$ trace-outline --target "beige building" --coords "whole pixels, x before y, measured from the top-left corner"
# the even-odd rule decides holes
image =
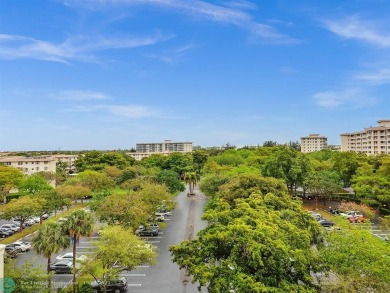
[[[375,127],[370,127],[366,128],[362,131],[350,133],[341,134],[341,151],[353,151],[357,153],[364,153],[368,155],[386,154],[390,154],[390,120],[381,120],[377,121],[378,125]]]
[[[162,143],[140,143],[136,144],[136,152],[126,153],[137,160],[141,160],[144,158],[148,157],[153,154],[167,155],[174,152],[180,152],[187,153],[193,151],[192,142],[173,142],[170,140],[166,140]]]
[[[301,137],[301,152],[306,153],[308,153],[322,150],[327,148],[327,137],[323,136],[321,136],[318,134],[309,134],[309,136],[303,137]]]
[[[68,171],[74,170],[74,163],[78,156],[76,155],[49,155],[45,156],[26,157],[20,156],[8,156],[0,157],[0,164],[10,166],[18,169],[22,171],[26,175],[30,175],[39,172],[56,172],[56,166],[57,162],[62,161],[68,163]]]

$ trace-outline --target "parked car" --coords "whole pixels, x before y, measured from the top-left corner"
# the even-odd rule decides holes
[[[2,227],[0,228],[0,232],[6,235],[7,237],[13,235],[15,232],[12,230],[8,228]]]
[[[68,260],[73,261],[73,253],[71,252],[67,253],[66,254],[57,256],[56,259],[57,260],[61,261],[62,260]],[[76,254],[76,261],[85,261],[87,260],[87,256],[85,255]]]
[[[12,244],[16,246],[14,247],[20,248],[21,251],[24,252],[31,250],[31,244],[26,242],[21,241],[17,241]]]
[[[58,219],[57,222],[61,224],[67,221],[69,219],[66,217],[62,217]]]
[[[118,293],[126,291],[127,287],[128,289],[128,284],[126,278],[124,277],[120,277],[120,278],[113,280],[109,281],[106,288],[107,290],[107,292],[111,292]],[[92,288],[94,293],[99,293],[103,292],[102,287],[102,281],[100,280],[96,281],[94,281],[91,285]]]
[[[157,236],[158,234],[158,230],[150,228],[147,228],[143,226],[141,226],[136,230],[135,234],[138,236]]]
[[[336,208],[330,208],[329,211],[332,215],[340,215],[340,211]]]
[[[351,216],[349,217],[348,218],[349,222],[352,223],[363,223],[367,221],[368,220],[364,217],[355,216]]]
[[[50,271],[54,271],[56,274],[59,273],[64,273],[68,274],[72,273],[72,261],[67,260],[63,260],[50,265]]]
[[[3,232],[1,229],[0,231],[0,238],[5,238],[11,235],[8,235],[10,234]]]
[[[20,221],[18,219],[14,219],[16,220],[13,220],[11,224],[13,224],[18,227],[20,228]],[[25,222],[24,222],[22,226],[23,229],[27,226]]]
[[[20,247],[14,244],[8,244],[7,246],[6,244],[5,251],[11,251],[16,250],[16,252],[22,252],[22,251]]]
[[[335,223],[329,220],[325,219],[322,219],[317,222],[323,227],[330,227],[334,226]]]
[[[165,219],[166,218],[162,215],[156,215],[155,217],[155,221],[159,222],[163,222]]]
[[[172,212],[171,212],[166,209],[161,209],[157,211],[156,214],[156,215],[171,216],[172,214]]]
[[[3,228],[9,229],[11,230],[15,233],[19,231],[20,229],[20,227],[14,224],[10,223],[8,224],[4,224],[0,227]]]
[[[49,218],[49,214],[48,213],[44,213],[46,214],[41,215],[41,217],[44,221],[45,220]]]
[[[307,212],[318,221],[322,219],[322,218],[321,214],[311,211]]]
[[[19,251],[17,251],[19,250],[13,247],[9,247],[7,248],[6,246],[5,250],[5,254],[6,258],[12,258],[12,259],[17,257]]]
[[[159,225],[156,223],[150,223],[146,225],[148,226],[152,229],[157,229],[155,230],[159,231]]]

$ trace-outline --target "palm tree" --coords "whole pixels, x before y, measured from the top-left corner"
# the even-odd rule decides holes
[[[186,173],[184,177],[184,181],[189,185],[189,194],[192,195],[194,194],[193,190],[195,186],[199,179],[199,175],[195,172],[188,172],[190,173]]]
[[[38,230],[37,234],[34,235],[32,239],[32,245],[38,254],[42,255],[47,257],[47,273],[50,274],[51,255],[54,253],[58,253],[62,249],[64,249],[70,246],[69,238],[63,231],[61,224],[54,222],[47,222]],[[51,285],[51,278],[49,274],[48,278],[49,284],[49,288]]]
[[[76,246],[81,236],[89,235],[92,233],[93,229],[94,220],[91,215],[83,210],[77,210],[70,215],[68,219],[64,224],[65,231],[70,235],[73,248],[73,264],[72,292],[75,293],[76,291]]]

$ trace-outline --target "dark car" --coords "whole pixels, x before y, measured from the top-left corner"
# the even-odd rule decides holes
[[[140,226],[139,229],[136,230],[135,234],[139,236],[157,236],[158,234],[158,230],[154,228],[147,228],[143,226]]]
[[[335,223],[331,221],[326,219],[321,219],[323,220],[319,220],[318,223],[323,227],[330,227],[334,226]]]
[[[5,251],[17,250],[15,251],[19,252],[22,252],[22,250],[18,245],[14,244],[8,244],[7,246],[6,244]]]
[[[333,215],[340,215],[340,211],[336,208],[330,208],[329,212]]]
[[[9,258],[16,258],[17,256],[20,251],[16,248],[12,246],[8,246],[8,244],[5,248],[5,256]]]
[[[118,293],[125,291],[128,287],[128,285],[127,281],[125,277],[122,277],[117,279],[109,281],[106,288],[107,292],[111,292]],[[100,279],[99,281],[92,282],[91,286],[93,290],[94,293],[98,293],[103,292],[101,284],[102,283]]]
[[[60,261],[50,265],[50,270],[55,272],[56,274],[59,273],[63,273],[68,274],[72,273],[72,261],[66,260],[64,261]]]

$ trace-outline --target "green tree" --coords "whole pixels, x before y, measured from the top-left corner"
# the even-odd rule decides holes
[[[319,171],[317,172],[312,172],[309,176],[305,182],[306,188],[307,190],[314,199],[316,203],[316,208],[320,199],[324,200],[324,205],[326,205],[326,201],[329,196],[333,195],[341,189],[340,178],[339,180],[338,174],[332,171]]]
[[[164,161],[164,164],[162,169],[175,171],[175,172],[179,174],[180,178],[181,179],[182,179],[185,173],[188,172],[192,172],[194,168],[193,167],[192,155],[190,154],[185,154],[177,152],[168,155]]]
[[[199,149],[192,152],[192,159],[194,166],[195,171],[199,174],[200,174],[202,169],[204,165],[207,161],[209,157],[209,155],[207,151],[200,149]]]
[[[343,226],[341,231],[336,229],[325,234],[325,245],[318,246],[321,261],[326,269],[331,271],[336,274],[338,278],[334,278],[334,282],[328,286],[323,287],[330,287],[327,292],[390,292],[390,246],[382,240],[372,234],[371,231],[363,230],[358,227],[349,225],[350,226]]]
[[[263,175],[276,178],[282,179],[285,181],[288,188],[291,193],[297,186],[302,185],[305,180],[309,174],[311,169],[310,162],[308,158],[305,155],[294,149],[285,147],[279,147],[277,151],[271,155],[264,165],[262,171]]]
[[[233,207],[221,199],[214,209],[207,211],[203,217],[210,224],[198,233],[197,239],[181,242],[183,243],[169,247],[175,262],[192,276],[194,282],[199,282],[200,287],[207,287],[208,292],[316,292],[311,282],[311,272],[316,270],[317,257],[311,249],[312,244],[319,234],[319,229],[314,220],[297,205],[291,201],[287,192],[282,199],[269,193],[263,197],[254,193],[248,198],[237,198]]]
[[[1,165],[0,166],[0,191],[3,197],[3,203],[6,204],[7,202],[7,196],[10,190],[13,188],[17,187],[23,177],[23,174],[17,169],[12,167]]]
[[[95,280],[101,279],[101,288],[103,292],[106,292],[108,282],[118,277],[121,271],[125,270],[129,271],[142,264],[154,264],[156,259],[156,250],[154,246],[140,239],[132,233],[132,231],[119,226],[108,226],[103,231],[100,238],[95,243],[96,247],[95,256],[91,262],[87,264],[85,271],[92,275]]]
[[[190,173],[186,173],[184,177],[184,181],[188,184],[189,188],[189,193],[190,195],[194,195],[194,190],[195,186],[199,180],[200,179],[198,174],[195,172],[188,172]]]
[[[84,199],[92,194],[92,191],[87,187],[82,186],[78,185],[61,185],[56,188],[56,191],[61,197],[70,199],[71,200],[81,200],[81,201],[83,205],[83,199]]]
[[[69,164],[66,162],[62,161],[58,161],[56,164],[56,168],[55,177],[56,185],[60,185],[64,183],[66,181],[67,177],[68,170]]]
[[[177,192],[180,192],[185,190],[185,186],[183,184],[178,178],[178,174],[175,172],[171,170],[162,170],[161,172],[157,174],[157,176],[156,181],[161,184],[165,184],[169,190],[169,192],[173,194]]]
[[[343,183],[343,187],[347,187],[351,186],[353,176],[355,175],[359,166],[359,159],[358,155],[354,152],[338,152],[333,155],[332,159],[333,163],[333,170],[337,172],[341,179]]]
[[[74,179],[67,184],[72,185],[80,185],[88,188],[93,191],[99,191],[108,190],[114,187],[115,183],[114,181],[105,174],[95,171],[87,170],[79,173]]]
[[[142,224],[150,215],[154,211],[150,207],[148,208],[144,203],[141,197],[137,193],[133,193],[128,195],[121,195],[115,194],[104,197],[96,206],[96,213],[100,220],[100,221],[107,222],[112,225],[121,225],[125,227],[130,227],[135,228]]]
[[[4,206],[3,212],[0,217],[7,220],[16,219],[20,222],[20,231],[22,231],[25,220],[33,216],[38,215],[42,208],[45,203],[44,201],[39,201],[33,196],[24,196],[13,200]]]
[[[47,272],[48,276],[49,288],[51,288],[51,276],[50,272],[51,258],[52,254],[57,253],[61,250],[69,247],[70,245],[69,236],[63,233],[64,232],[60,223],[54,222],[49,221],[42,226],[32,238],[32,247],[38,254],[43,256],[47,258]]]
[[[12,292],[19,293],[28,293],[35,292],[46,293],[50,293],[50,287],[43,284],[47,284],[48,275],[42,272],[42,268],[31,261],[25,261],[22,265],[18,265],[14,260],[10,262],[5,264],[4,271],[5,274],[4,277],[13,279],[15,286]]]
[[[124,168],[132,165],[135,163],[135,159],[130,156],[123,153],[117,152],[109,152],[91,151],[83,155],[79,156],[75,163],[75,166],[80,173],[86,170],[90,170],[99,171],[103,170],[107,166],[114,166],[120,169],[124,169]]]
[[[81,236],[85,236],[91,234],[93,230],[94,220],[89,212],[88,214],[83,210],[77,210],[71,214],[66,222],[62,224],[66,232],[68,232],[70,236],[72,244],[73,258],[73,270],[72,285],[72,289],[73,293],[75,293],[76,289],[76,247],[79,240]]]
[[[44,178],[39,174],[33,174],[26,177],[22,180],[21,181],[19,185],[20,190],[27,192],[31,194],[34,194],[39,191],[46,190],[50,190],[54,188],[48,184],[46,179]]]

